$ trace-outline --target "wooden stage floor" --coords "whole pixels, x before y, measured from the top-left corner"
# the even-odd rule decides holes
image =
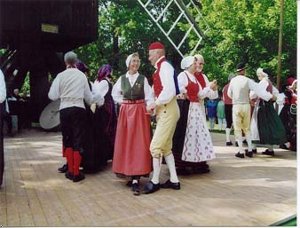
[[[179,191],[162,189],[153,194],[147,195],[134,196],[129,188],[125,186],[126,180],[118,178],[111,172],[111,164],[103,171],[96,174],[86,175],[86,179],[78,183],[74,183],[66,179],[63,174],[57,173],[57,168],[65,162],[61,156],[61,134],[56,132],[46,132],[35,130],[29,130],[11,138],[5,138],[5,162],[6,162],[3,186],[0,190],[0,226],[144,226],[266,226],[296,214],[297,198],[297,188],[296,153],[279,149],[275,150],[276,156],[272,158],[259,154],[252,158],[239,159],[234,157],[237,147],[224,147],[224,134],[212,133],[217,159],[210,162],[211,172],[207,174],[184,176],[179,177],[183,188]],[[161,182],[165,182],[168,177],[167,168],[164,164],[162,171]],[[146,182],[147,178],[143,178],[142,185]],[[258,148],[260,153],[264,148]]]

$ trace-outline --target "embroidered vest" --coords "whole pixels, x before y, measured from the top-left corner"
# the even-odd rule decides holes
[[[135,100],[144,99],[145,96],[144,91],[144,82],[145,76],[141,75],[138,76],[132,88],[129,81],[129,79],[125,76],[127,75],[122,75],[121,78],[121,89],[123,94],[123,98],[127,100]]]
[[[161,64],[166,60],[164,56],[157,64],[157,69],[154,73],[152,77],[153,81],[153,85],[154,91],[155,96],[158,97],[160,94],[163,88],[160,78],[159,72],[160,73]],[[180,93],[178,83],[177,77],[174,69],[173,78],[175,86],[176,94],[176,95]]]
[[[186,88],[187,92],[187,94],[189,101],[194,102],[199,102],[198,93],[199,93],[199,89],[200,89],[198,84],[196,81],[196,83],[191,81],[187,74],[186,75],[186,76],[188,80],[188,84]]]

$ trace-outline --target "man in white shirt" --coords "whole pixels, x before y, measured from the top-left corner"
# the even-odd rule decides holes
[[[5,103],[4,102],[6,98],[6,86],[4,77],[3,73],[0,68],[0,188],[1,188],[3,180],[4,166],[4,155],[3,136],[3,116],[5,107]]]
[[[227,95],[232,99],[233,109],[232,107],[233,123],[235,136],[237,140],[239,148],[239,152],[234,156],[241,158],[245,157],[243,148],[242,137],[242,131],[244,131],[248,146],[248,151],[246,151],[246,156],[253,157],[252,146],[250,131],[250,126],[251,112],[249,94],[251,89],[263,99],[267,101],[271,99],[275,99],[277,98],[265,90],[260,88],[259,85],[252,80],[246,77],[245,72],[246,74],[246,67],[245,63],[239,63],[237,66],[237,71],[238,75],[231,79],[228,89]]]
[[[48,95],[51,100],[55,100],[60,99],[60,116],[63,141],[63,146],[65,147],[65,151],[68,167],[68,172],[66,172],[66,177],[74,182],[80,181],[84,179],[83,173],[79,172],[79,169],[82,158],[85,127],[86,116],[84,100],[90,105],[94,101],[85,74],[80,71],[76,68],[77,56],[74,52],[67,52],[64,57],[64,59],[66,66],[66,70],[58,74],[52,84]]]
[[[179,108],[176,99],[176,83],[174,79],[174,69],[171,64],[166,61],[164,45],[159,42],[154,42],[149,47],[149,60],[156,69],[153,75],[153,84],[154,94],[156,99],[154,103],[150,104],[147,108],[148,111],[156,111],[157,126],[152,139],[150,147],[151,154],[153,158],[153,172],[152,179],[145,185],[144,192],[146,194],[152,193],[160,189],[160,187],[165,188],[171,188],[175,190],[180,190],[180,184],[176,173],[174,157],[172,151],[172,140],[175,130],[177,122],[180,116]],[[170,172],[170,180],[160,186],[159,180],[162,158],[163,155],[164,157]]]

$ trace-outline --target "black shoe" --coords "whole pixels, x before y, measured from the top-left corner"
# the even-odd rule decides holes
[[[246,145],[248,144],[247,141],[247,140],[243,140],[243,144],[247,144]]]
[[[65,177],[70,180],[74,180],[73,179],[74,176],[72,172],[71,174],[68,170],[65,174]]]
[[[271,151],[267,149],[263,152],[262,153],[263,155],[267,155],[274,156],[275,155],[273,150],[271,150]]]
[[[235,145],[237,148],[238,146],[238,142],[236,140]]]
[[[180,190],[180,182],[176,183],[174,183],[169,180],[168,179],[165,183],[160,185],[161,188],[170,188],[176,190]]]
[[[236,157],[243,158],[245,157],[243,153],[242,153],[239,152],[235,154]]]
[[[285,144],[281,144],[280,143],[279,148],[289,150],[289,149]]]
[[[134,183],[133,185],[132,183],[132,190],[134,195],[140,195],[140,191],[139,184],[138,183]]]
[[[253,152],[252,151],[248,152],[248,150],[246,150],[245,155],[248,157],[252,158],[253,156]]]
[[[66,164],[65,163],[62,167],[58,168],[58,171],[61,173],[66,173],[68,170],[68,165]]]
[[[252,149],[252,153],[255,154],[257,154],[257,149]]]
[[[146,194],[154,193],[155,192],[159,190],[160,188],[160,184],[158,183],[159,184],[155,184],[151,181],[149,181],[144,187],[143,193]]]
[[[81,172],[79,172],[79,175],[74,175],[73,180],[73,182],[78,182],[84,179],[85,179],[85,177],[83,173]]]
[[[226,141],[226,146],[232,146],[233,145],[231,141],[227,142]]]

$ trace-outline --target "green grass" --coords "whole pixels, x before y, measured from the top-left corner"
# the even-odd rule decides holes
[[[296,227],[297,225],[297,216],[295,215],[293,216],[292,216],[277,222],[271,225],[272,226],[292,226]]]

